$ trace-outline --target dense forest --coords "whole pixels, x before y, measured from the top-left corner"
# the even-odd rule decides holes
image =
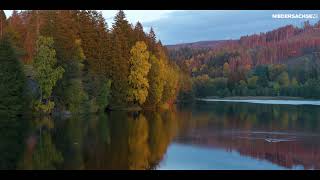
[[[145,33],[141,22],[133,25],[128,22],[123,11],[119,11],[114,18],[114,22],[110,28],[100,12],[81,10],[42,10],[14,11],[8,19],[2,9],[0,15],[0,56],[1,62],[0,71],[1,77],[0,86],[1,106],[1,110],[7,111],[6,107],[21,111],[30,108],[33,112],[41,114],[61,113],[92,112],[103,111],[107,109],[154,108],[167,108],[174,103],[179,90],[179,77],[180,72],[179,67],[169,60],[167,50],[156,37],[152,27],[149,33]]]
[[[38,114],[88,112],[96,112],[108,109],[167,108],[176,102],[192,100],[196,97],[203,97],[216,96],[222,97],[235,96],[295,96],[309,98],[320,98],[320,22],[312,25],[305,21],[304,27],[296,27],[288,25],[269,32],[245,36],[237,40],[209,41],[164,47],[151,28],[149,33],[145,33],[141,22],[133,25],[128,22],[123,11],[119,11],[114,18],[114,22],[110,28],[100,12],[80,10],[60,10],[56,11],[36,10],[29,11],[14,11],[10,17],[6,17],[4,11],[0,11],[1,65],[1,95],[5,97],[2,103],[3,107],[12,107],[18,111],[28,108]]]
[[[320,22],[313,25],[306,21],[301,28],[288,25],[269,32],[251,35],[242,37],[238,40],[233,40],[206,42],[172,46],[168,46],[169,50],[170,58],[177,63],[183,72],[185,78],[183,78],[186,84],[179,95],[179,100],[187,100],[196,97],[200,97],[217,96],[221,97],[234,96],[295,96],[309,98],[320,98]]]
[[[241,154],[259,159],[265,159],[285,167],[292,167],[300,163],[306,168],[320,167],[319,144],[314,140],[320,128],[320,112],[317,106],[268,105],[207,102],[187,103],[182,102],[195,102],[195,98],[210,97],[253,96],[285,96],[320,99],[320,21],[312,25],[306,22],[303,27],[285,26],[269,32],[245,36],[237,40],[210,41],[164,46],[156,36],[152,27],[147,34],[141,23],[130,24],[123,11],[118,11],[110,28],[100,12],[84,10],[36,10],[14,11],[10,17],[6,17],[4,10],[0,11],[0,169],[157,169],[167,154],[167,149],[172,142],[193,147],[198,145],[236,151]],[[290,143],[267,144],[264,139],[252,140],[238,136],[237,132],[260,132],[268,132],[290,133],[299,138],[303,136],[310,138],[310,142],[302,138]],[[230,129],[233,136],[227,135]]]

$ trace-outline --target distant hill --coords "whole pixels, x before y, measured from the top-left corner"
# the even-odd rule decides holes
[[[169,49],[173,49],[186,48],[184,47],[196,49],[199,48],[210,48],[208,49],[214,48],[225,43],[233,41],[238,41],[236,40],[213,40],[211,41],[201,41],[189,43],[185,43],[172,45],[167,45],[166,47]]]
[[[186,89],[193,85],[193,89],[188,91],[181,97],[202,97],[217,96],[221,97],[238,96],[286,96],[310,98],[320,98],[320,21],[313,25],[306,22],[303,27],[296,27],[292,25],[287,25],[265,33],[261,33],[243,36],[239,40],[225,41],[208,41],[176,45],[168,49],[168,53],[171,61],[175,62],[190,79],[186,79]]]
[[[307,21],[304,26],[300,28],[292,25],[284,26],[265,33],[262,33],[243,36],[238,40],[203,41],[191,43],[180,44],[167,46],[171,60],[177,62],[179,65],[188,64],[188,68],[191,72],[193,69],[203,69],[204,65],[210,66],[215,65],[221,66],[225,63],[228,63],[230,70],[234,72],[235,71],[242,67],[250,69],[258,65],[269,64],[282,64],[287,63],[288,60],[312,53],[320,52],[320,21],[312,26]]]

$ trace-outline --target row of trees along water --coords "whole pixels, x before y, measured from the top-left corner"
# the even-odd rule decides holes
[[[0,52],[1,64],[0,68],[1,78],[1,111],[11,111],[11,104],[14,110],[25,111],[28,106],[35,112],[45,114],[56,112],[96,112],[107,108],[118,109],[137,107],[151,108],[168,107],[175,101],[179,88],[179,67],[168,60],[168,53],[166,49],[157,39],[152,27],[149,33],[145,33],[140,22],[134,25],[128,23],[123,11],[119,11],[114,18],[114,22],[110,28],[100,12],[80,10],[63,10],[47,11],[32,10],[30,11],[13,11],[12,17],[6,18],[4,12],[0,11],[0,27],[1,37]]]
[[[308,98],[320,98],[320,22],[311,25],[309,22],[305,22],[303,27],[296,27],[289,25],[264,33],[256,34],[242,37],[238,40],[229,40],[216,42],[208,43],[206,47],[197,47],[197,43],[172,47],[169,50],[170,58],[177,63],[184,73],[183,81],[185,85],[179,99],[186,100],[193,97],[220,96],[296,96]]]

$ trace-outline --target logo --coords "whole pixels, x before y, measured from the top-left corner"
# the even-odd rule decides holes
[[[272,18],[279,19],[315,19],[319,18],[318,14],[272,14]]]

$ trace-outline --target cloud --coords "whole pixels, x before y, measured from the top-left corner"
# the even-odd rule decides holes
[[[237,39],[244,35],[249,35],[255,33],[265,32],[288,24],[292,24],[296,26],[301,26],[306,19],[272,19],[272,13],[315,13],[319,15],[320,11],[283,11],[241,10],[210,10],[212,11],[204,10],[194,10],[192,11],[177,11],[167,14],[167,16],[154,21],[144,23],[143,25],[149,27],[151,26],[157,29],[156,33],[159,39],[165,44],[172,44],[190,42],[209,40],[219,40],[228,38],[229,39]],[[317,21],[320,19],[310,19],[311,24]]]

